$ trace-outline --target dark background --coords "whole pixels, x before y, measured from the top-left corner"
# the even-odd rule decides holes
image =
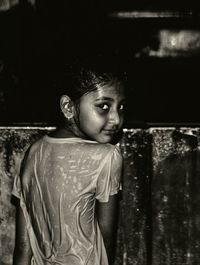
[[[24,0],[14,7],[4,11],[0,11],[0,125],[4,126],[11,125],[36,125],[41,124],[54,125],[56,117],[55,95],[56,81],[62,67],[76,56],[91,56],[95,54],[102,54],[115,57],[120,68],[127,72],[128,81],[127,85],[128,93],[128,103],[126,127],[142,126],[148,124],[200,124],[199,105],[199,72],[200,60],[199,53],[194,53],[188,47],[187,56],[177,54],[173,57],[169,56],[153,57],[141,52],[146,47],[155,50],[159,47],[158,32],[163,29],[176,30],[199,30],[199,9],[197,1],[148,1],[88,1],[58,1],[36,0],[34,6]],[[162,12],[191,13],[188,17],[149,18],[129,19],[120,19],[111,15],[115,12],[133,10]]]

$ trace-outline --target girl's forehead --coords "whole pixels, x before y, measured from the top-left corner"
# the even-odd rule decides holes
[[[99,86],[98,87],[94,92],[93,90],[93,96],[97,98],[106,97],[114,98],[116,97],[121,99],[125,98],[124,91],[124,90],[123,86],[119,83],[115,84],[109,85]]]

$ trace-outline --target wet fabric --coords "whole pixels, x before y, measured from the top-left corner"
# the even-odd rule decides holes
[[[16,176],[13,189],[13,195],[17,196],[20,200],[20,204],[24,214],[30,239],[31,246],[33,253],[32,264],[42,265],[45,264],[76,265],[108,265],[108,262],[103,240],[95,215],[95,203],[96,199],[102,202],[108,202],[110,196],[116,194],[120,188],[120,179],[122,167],[122,157],[118,146],[107,144],[102,144],[92,141],[84,140],[80,138],[53,138],[46,135],[33,145],[30,149],[23,168],[21,176]]]

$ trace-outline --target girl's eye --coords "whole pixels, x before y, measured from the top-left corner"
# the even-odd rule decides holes
[[[119,110],[122,111],[125,109],[125,105],[123,104],[122,104],[119,106]]]
[[[102,104],[98,106],[103,110],[108,110],[109,108],[108,104]]]

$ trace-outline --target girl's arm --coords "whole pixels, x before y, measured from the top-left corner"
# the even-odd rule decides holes
[[[26,224],[24,216],[21,208],[19,207],[17,208],[16,225],[16,236],[14,253],[13,258],[13,265],[30,265],[31,263],[32,252],[31,250],[30,243],[26,227]]]
[[[114,263],[116,240],[117,229],[118,209],[118,195],[111,195],[113,196],[109,196],[109,201],[105,203],[103,203],[97,202],[97,218],[100,229],[103,236],[105,247],[106,249],[109,262],[110,265]]]

